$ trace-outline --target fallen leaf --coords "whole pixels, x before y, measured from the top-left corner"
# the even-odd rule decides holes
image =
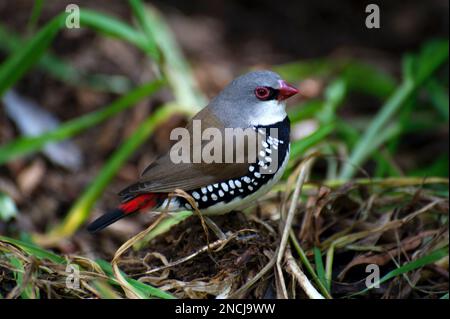
[[[52,114],[45,110],[34,102],[21,96],[12,90],[10,90],[2,97],[5,107],[5,112],[8,116],[16,125],[21,133],[26,136],[37,136],[49,131],[56,129],[59,125],[59,120]],[[72,142],[68,140],[56,143],[49,143],[43,148],[43,152],[52,162],[69,170],[74,171],[81,167],[82,161],[82,154],[78,147]]]

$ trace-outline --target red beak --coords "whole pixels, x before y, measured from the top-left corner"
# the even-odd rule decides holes
[[[300,92],[297,89],[291,85],[282,80],[279,80],[280,88],[277,90],[279,90],[278,99],[280,101],[282,101]]]

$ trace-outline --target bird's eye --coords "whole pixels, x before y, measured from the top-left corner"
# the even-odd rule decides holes
[[[265,87],[257,87],[255,90],[255,95],[258,99],[262,100],[266,100],[270,98],[271,94],[271,90],[269,88]]]

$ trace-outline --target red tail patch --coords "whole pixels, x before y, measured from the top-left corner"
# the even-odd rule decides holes
[[[143,209],[155,207],[158,203],[158,200],[164,198],[164,194],[150,193],[148,194],[143,194],[139,195],[128,201],[120,205],[119,208],[121,210],[126,214],[129,214]]]

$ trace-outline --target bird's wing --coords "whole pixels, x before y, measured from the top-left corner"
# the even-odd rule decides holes
[[[246,151],[243,155],[244,160],[243,163],[180,163],[176,164],[171,160],[169,152],[159,158],[145,169],[140,180],[121,191],[119,195],[124,197],[133,196],[143,193],[154,192],[171,192],[177,189],[188,191],[233,178],[237,178],[246,174],[250,163],[256,162],[256,154]],[[218,128],[223,134],[225,129],[219,120],[210,112],[208,108],[204,108],[186,126],[192,137],[193,124],[193,120],[201,120],[201,132],[210,127]],[[234,139],[236,149],[248,150],[247,146],[248,140]],[[202,147],[209,142],[202,141]],[[222,154],[225,154],[224,144]]]

